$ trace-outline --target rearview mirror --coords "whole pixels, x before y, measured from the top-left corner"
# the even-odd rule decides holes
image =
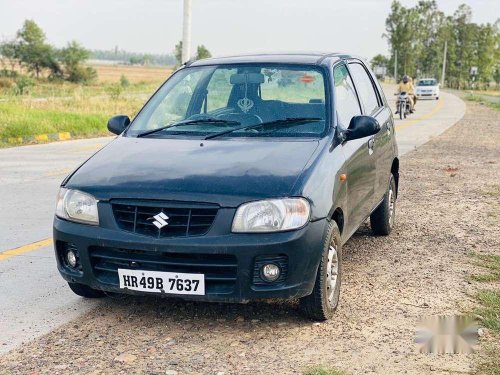
[[[108,122],[107,127],[109,131],[117,135],[120,135],[126,128],[130,123],[131,122],[129,117],[125,115],[119,115],[112,117]]]
[[[373,135],[379,132],[381,127],[376,119],[370,116],[363,116],[354,116],[351,120],[348,128],[345,132],[345,140],[347,141],[362,138]]]

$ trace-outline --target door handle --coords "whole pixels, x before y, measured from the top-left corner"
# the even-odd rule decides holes
[[[369,152],[370,156],[373,152],[375,142],[375,138],[373,135],[368,141],[367,143]]]

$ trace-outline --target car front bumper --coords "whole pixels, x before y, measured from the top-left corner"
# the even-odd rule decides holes
[[[321,257],[327,225],[325,219],[309,223],[302,229],[287,232],[267,234],[221,234],[176,238],[153,238],[119,230],[75,223],[54,218],[54,243],[58,268],[65,281],[84,284],[94,289],[112,292],[135,294],[153,294],[146,292],[137,292],[119,288],[117,268],[172,272],[201,273],[205,275],[206,292],[203,296],[167,294],[160,295],[194,300],[228,302],[246,302],[250,300],[277,298],[283,299],[303,297],[310,294],[314,285],[316,274]],[[281,277],[274,283],[263,282],[258,269],[265,262],[277,263],[281,270]],[[67,265],[64,259],[69,247],[77,250],[80,266],[78,270],[73,269]]]

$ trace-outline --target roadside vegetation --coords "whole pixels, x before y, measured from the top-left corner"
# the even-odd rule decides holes
[[[17,33],[15,39],[0,44],[0,147],[21,143],[32,142],[35,135],[69,132],[72,137],[89,137],[109,134],[106,128],[107,120],[112,116],[118,114],[126,114],[133,118],[144,102],[171,73],[172,69],[166,66],[124,65],[88,65],[86,61],[91,53],[74,41],[60,50],[47,43],[43,30],[33,21],[27,20]]]
[[[500,269],[500,255],[475,255],[473,263],[481,268],[482,272],[472,275],[471,280],[481,283],[480,288],[474,296],[479,305],[473,309],[473,313],[480,321],[481,326],[487,330],[486,340],[481,342],[482,348],[481,352],[479,353],[478,374],[500,374],[500,357],[497,355],[500,350]]]
[[[348,374],[344,371],[337,368],[332,367],[328,366],[315,366],[309,368],[305,370],[304,375],[345,375]]]
[[[468,101],[478,102],[479,103],[487,106],[497,111],[500,111],[500,100],[492,99],[491,99],[486,96],[480,94],[474,93],[476,94],[467,94],[463,96],[464,99]]]

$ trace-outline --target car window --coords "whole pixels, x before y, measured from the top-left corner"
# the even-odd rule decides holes
[[[361,64],[357,63],[353,63],[349,65],[360,99],[365,109],[365,113],[369,115],[373,114],[376,109],[379,108],[379,104],[375,90],[372,82],[366,70]]]
[[[351,119],[355,116],[361,114],[359,103],[357,97],[352,80],[345,65],[342,65],[335,68],[334,73],[336,105],[336,110],[338,121],[341,127],[346,128],[348,127]]]
[[[434,79],[423,79],[418,81],[417,86],[433,86],[437,85],[437,81]]]

